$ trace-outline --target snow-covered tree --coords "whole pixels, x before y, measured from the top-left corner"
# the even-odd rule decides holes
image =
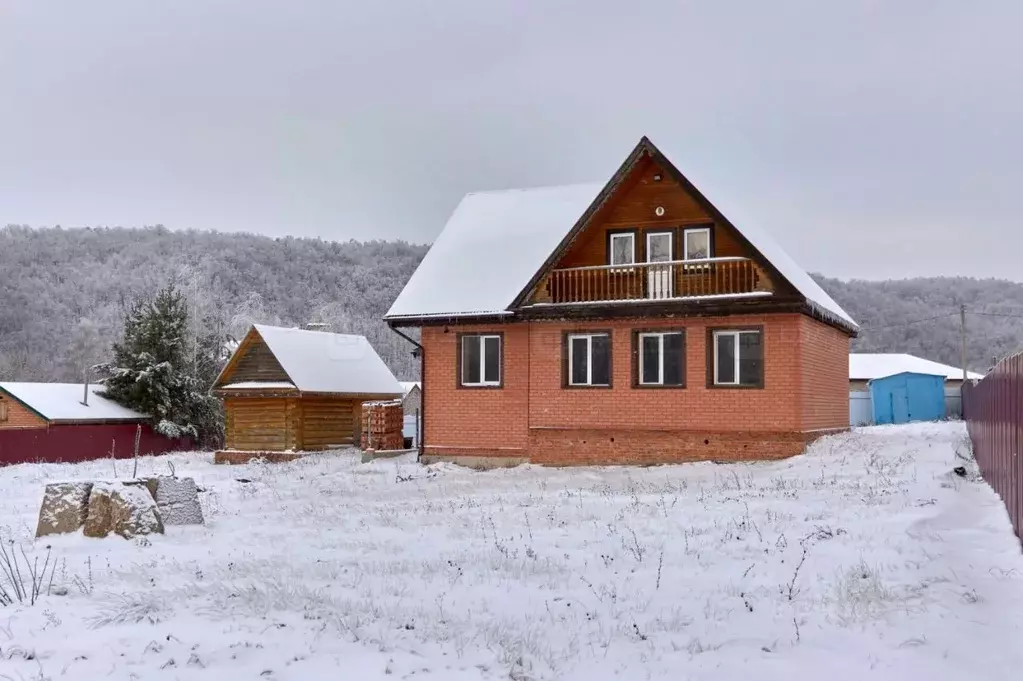
[[[128,407],[151,415],[155,429],[166,437],[189,437],[207,444],[216,444],[222,436],[223,421],[218,401],[209,394],[209,388],[219,368],[223,343],[216,328],[198,335],[190,330],[188,308],[184,295],[171,285],[149,298],[142,298],[133,303],[126,314],[122,339],[113,345],[114,359],[109,368],[111,376],[106,382],[106,396]]]

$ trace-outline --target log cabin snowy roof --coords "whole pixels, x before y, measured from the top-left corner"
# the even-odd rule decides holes
[[[261,325],[255,325],[249,334],[257,333],[289,378],[291,383],[279,381],[259,382],[253,381],[230,381],[232,367],[239,354],[247,352],[247,344],[243,341],[215,384],[218,389],[255,389],[260,382],[265,388],[293,387],[304,393],[317,393],[383,396],[402,396],[403,390],[396,378],[364,336]]]

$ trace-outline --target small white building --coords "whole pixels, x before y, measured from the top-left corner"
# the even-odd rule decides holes
[[[402,400],[404,416],[403,434],[406,440],[410,440],[410,446],[417,447],[419,443],[419,436],[421,432],[422,416],[422,386],[420,382],[400,382],[404,395]]]
[[[962,369],[904,353],[852,353],[849,357],[850,397],[850,424],[854,426],[871,425],[873,421],[870,393],[867,386],[869,381],[902,373],[938,375],[945,377],[945,418],[959,418],[962,412],[961,399],[961,389],[963,376]],[[967,380],[980,380],[984,375],[974,372],[967,372]]]

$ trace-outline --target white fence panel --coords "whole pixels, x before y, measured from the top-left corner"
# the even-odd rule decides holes
[[[962,407],[961,388],[957,386],[956,387],[946,386],[944,391],[945,397],[945,418],[950,419],[962,419]]]
[[[870,393],[866,391],[850,391],[850,425],[854,427],[858,426],[873,425],[873,414]]]

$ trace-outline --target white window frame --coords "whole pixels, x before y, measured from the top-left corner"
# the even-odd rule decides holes
[[[675,233],[670,230],[658,230],[656,231],[649,231],[645,232],[646,255],[646,262],[649,264],[654,264],[674,261],[674,242]],[[651,261],[650,258],[652,237],[664,237],[668,237],[669,253],[668,261]]]
[[[683,251],[682,255],[683,259],[687,264],[683,266],[684,271],[701,270],[709,270],[711,263],[701,263],[700,260],[708,260],[713,257],[711,227],[704,227],[702,228],[684,228],[682,234],[682,247]],[[698,258],[694,260],[694,264],[688,264],[690,259],[688,244],[688,235],[695,233],[705,233],[707,236],[707,252],[708,254],[706,258]]]
[[[665,354],[665,346],[664,337],[668,335],[678,335],[684,338],[684,332],[680,330],[678,331],[643,332],[637,333],[637,349],[639,354],[638,367],[639,373],[637,383],[643,386],[665,386],[664,376]],[[644,380],[644,362],[643,339],[646,337],[657,337],[659,342],[658,353],[658,378],[657,382],[648,382]],[[671,384],[667,387],[681,387],[677,384]]]
[[[0,398],[0,423],[8,421],[9,417],[9,412],[8,403],[2,398]]]
[[[611,338],[609,333],[600,332],[598,333],[573,333],[567,334],[568,351],[567,356],[568,365],[566,369],[567,373],[567,384],[572,387],[611,387],[611,366],[609,366],[608,383],[596,384],[592,382],[593,354],[593,337],[608,337],[609,351],[609,363],[611,359]],[[586,382],[573,382],[574,350],[575,345],[574,341],[579,339],[586,339],[587,366],[586,377]]]
[[[714,385],[723,386],[739,386],[748,385],[752,386],[754,384],[741,384],[740,369],[741,351],[740,336],[746,334],[755,334],[760,335],[762,331],[753,329],[739,329],[737,330],[721,330],[713,332],[713,357]],[[733,374],[734,380],[730,382],[724,382],[719,380],[719,354],[718,337],[730,336],[733,337],[734,356],[733,359]]]
[[[496,334],[466,334],[461,337],[461,344],[458,350],[461,358],[459,381],[463,387],[497,387],[501,385],[501,380],[503,352],[501,336]],[[465,354],[464,347],[465,341],[470,338],[479,339],[480,345],[479,362],[480,382],[465,382],[464,367]],[[486,381],[486,358],[485,343],[490,340],[497,341],[498,353],[497,379],[492,381]]]
[[[688,245],[688,236],[691,234],[704,233],[707,237],[707,254],[706,259],[712,258],[711,245],[711,228],[707,227],[703,228],[687,228],[683,230],[683,260],[690,260]],[[695,260],[701,260],[705,258],[698,258]]]
[[[615,268],[611,271],[618,272],[633,271],[636,263],[636,231],[626,231],[624,232],[613,233],[609,235],[609,245],[610,251],[608,255],[609,261],[609,265]],[[630,242],[631,263],[614,263],[615,249],[615,239],[628,238]]]

